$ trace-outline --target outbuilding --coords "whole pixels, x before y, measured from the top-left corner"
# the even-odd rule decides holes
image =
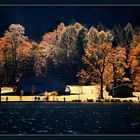
[[[109,95],[111,95],[113,97],[125,98],[128,97],[133,97],[133,87],[132,83],[128,78],[124,78],[122,83],[121,83],[115,87],[112,86],[112,87],[108,89],[109,93]]]

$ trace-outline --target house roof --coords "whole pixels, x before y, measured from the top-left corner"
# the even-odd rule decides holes
[[[32,92],[32,90],[36,91],[37,92],[45,92],[43,91],[52,92],[50,91],[64,92],[66,87],[67,86],[54,78],[49,77],[45,78],[47,77],[23,77],[19,82],[19,87],[23,90],[25,91],[23,92]]]

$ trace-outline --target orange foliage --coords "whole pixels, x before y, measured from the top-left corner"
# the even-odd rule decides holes
[[[60,23],[57,27],[56,31],[57,33],[57,40],[59,38],[60,34],[64,31],[65,27],[64,23]]]
[[[25,57],[27,57],[31,54],[29,54],[32,47],[32,44],[29,42],[24,42],[20,45],[21,46],[16,49],[17,55],[21,55]]]
[[[87,72],[82,69],[79,73],[78,71],[77,77],[81,77],[80,78],[79,82],[81,83],[85,83],[88,82],[88,81],[90,78],[89,74]]]
[[[133,75],[133,80],[132,78],[133,82],[134,88],[136,91],[140,91],[140,43],[137,43],[136,47],[130,51],[130,60],[129,58],[130,64],[132,71],[131,71]]]
[[[46,33],[43,37],[43,40],[39,43],[42,45],[46,46],[51,45],[55,45],[57,40],[58,40],[58,39],[60,35],[64,30],[65,29],[65,25],[62,23],[56,27],[58,28],[52,32],[50,32]]]
[[[41,44],[46,46],[49,45],[54,45],[56,42],[57,36],[57,32],[55,30],[54,32],[50,32],[45,34],[43,37],[43,42],[42,40]]]
[[[105,70],[104,77],[106,84],[110,84],[112,81],[115,85],[117,81],[117,80],[121,80],[123,75],[124,75],[125,71],[124,72],[124,68],[128,67],[127,66],[125,62],[126,58],[126,49],[121,47],[116,47],[118,48],[112,48],[110,53],[108,55],[108,63],[109,63],[106,68]]]
[[[138,43],[136,47],[130,51],[130,65],[132,69],[132,73],[139,73],[140,67],[140,43]]]

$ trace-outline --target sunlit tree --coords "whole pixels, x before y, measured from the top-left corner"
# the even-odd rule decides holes
[[[140,34],[136,34],[138,35],[134,35],[133,38],[132,48],[133,48],[130,52],[129,57],[129,61],[131,69],[132,79],[134,87],[135,92],[136,91],[140,91],[140,87],[139,89],[140,85]]]
[[[99,83],[100,85],[100,94],[99,98],[103,98],[103,90],[104,80],[103,78],[106,67],[108,64],[108,56],[111,51],[112,46],[111,43],[112,39],[113,39],[111,34],[108,30],[107,32],[101,31],[99,32],[94,28],[93,27],[89,30],[88,35],[88,41],[87,46],[85,50],[85,54],[83,58],[83,60],[87,67],[86,70],[82,71],[82,76],[84,76],[85,74],[86,78],[85,79],[89,81],[89,79],[91,83]],[[81,76],[80,73],[81,73],[80,71],[79,76]]]
[[[111,51],[108,56],[108,67],[106,67],[104,77],[105,75],[104,80],[105,78],[108,85],[111,82],[113,82],[114,87],[116,86],[118,81],[122,81],[123,80],[123,76],[125,73],[125,69],[127,66],[125,62],[126,58],[126,52],[125,48],[121,47],[115,47],[117,48],[112,48]]]
[[[43,37],[42,41],[39,43],[38,50],[36,57],[35,65],[36,73],[37,75],[41,75],[46,76],[48,75],[57,76],[55,75],[59,61],[59,55],[60,51],[59,47],[56,46],[58,45],[56,45],[59,38],[61,34],[64,30],[65,29],[65,25],[62,23],[60,23],[57,27],[57,29],[52,32],[45,33],[45,35]]]
[[[31,48],[30,44],[27,37],[25,35],[25,29],[22,25],[16,24],[11,24],[9,28],[5,33],[1,41],[1,50],[3,54],[4,58],[3,62],[4,64],[4,68],[6,83],[8,82],[12,82],[10,83],[15,84],[17,79],[21,73],[22,69],[22,65],[25,61],[25,57],[27,57],[29,49],[30,48]],[[10,81],[9,79],[10,77]]]

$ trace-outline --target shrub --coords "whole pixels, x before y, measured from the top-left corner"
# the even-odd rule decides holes
[[[81,100],[79,100],[75,99],[77,100],[72,100],[72,102],[81,102]]]
[[[103,102],[99,99],[97,100],[95,101],[97,102]]]
[[[114,102],[114,99],[111,99],[111,102]]]
[[[129,102],[133,102],[133,100],[129,100]]]
[[[127,100],[123,100],[123,102],[129,102]]]
[[[105,102],[109,102],[108,98],[107,100],[106,98]]]
[[[87,102],[93,102],[93,99],[88,99]]]
[[[115,99],[114,102],[121,102],[121,100],[119,99]]]

